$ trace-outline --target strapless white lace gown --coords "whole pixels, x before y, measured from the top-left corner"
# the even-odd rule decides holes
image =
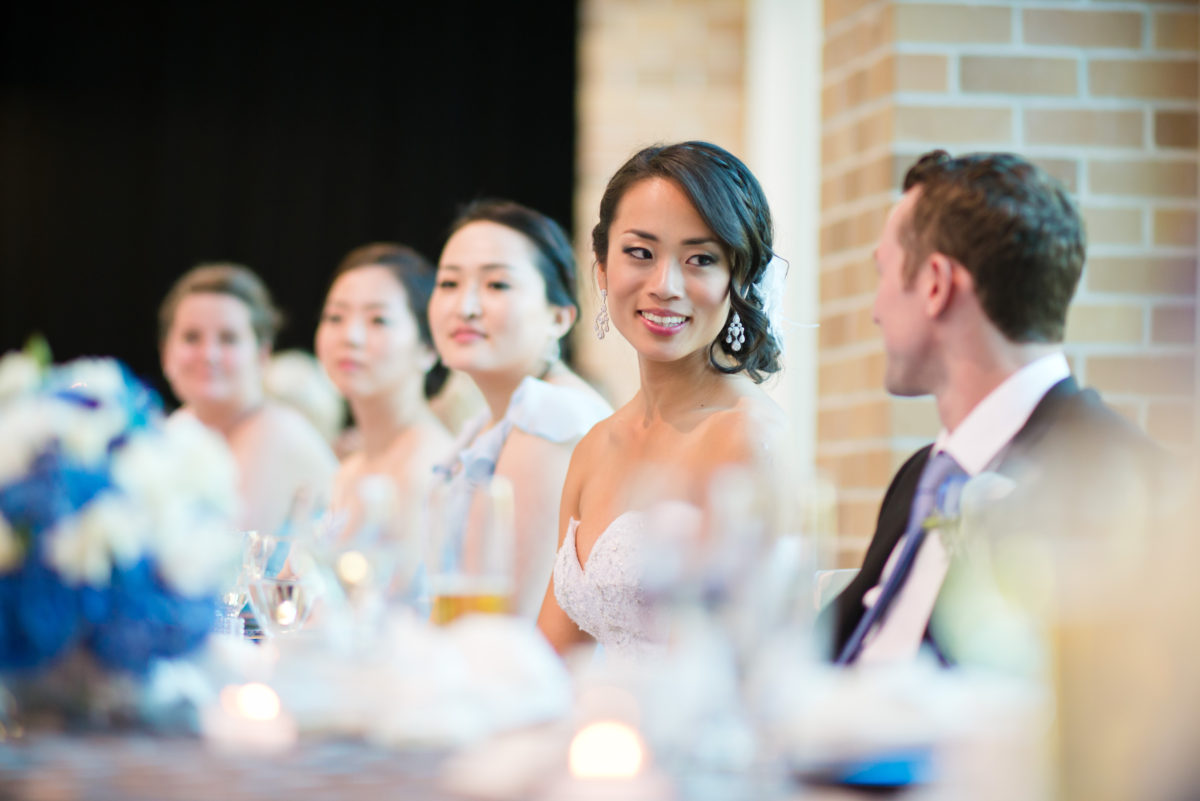
[[[636,660],[655,655],[664,649],[667,635],[663,621],[657,620],[646,582],[647,560],[654,554],[647,537],[665,534],[673,536],[698,530],[701,513],[698,508],[682,502],[665,502],[645,511],[628,511],[617,517],[595,541],[585,566],[581,566],[574,539],[580,522],[571,519],[555,561],[554,570],[555,597],[561,609],[584,631],[591,635],[604,650],[606,656]]]

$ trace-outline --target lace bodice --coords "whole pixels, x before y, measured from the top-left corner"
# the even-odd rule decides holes
[[[700,522],[700,509],[682,502],[666,502],[646,511],[629,511],[618,516],[596,540],[584,566],[580,566],[575,537],[579,521],[571,519],[554,564],[555,597],[561,609],[584,631],[593,636],[609,655],[637,659],[652,655],[663,647],[667,633],[661,622],[656,619],[645,580],[648,559],[652,552],[647,536],[658,533],[663,520],[669,520],[671,529],[694,531]]]

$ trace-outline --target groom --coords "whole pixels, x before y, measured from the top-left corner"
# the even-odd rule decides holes
[[[939,536],[924,536],[922,525],[940,492],[986,470],[1010,475],[1029,497],[1018,506],[1035,512],[1048,531],[1083,532],[1092,536],[1138,498],[1149,498],[1162,459],[1157,447],[1089,392],[1078,389],[1061,348],[1068,305],[1077,285],[1085,257],[1085,237],[1077,208],[1063,188],[1039,168],[1011,154],[977,154],[953,158],[941,150],[922,156],[905,177],[904,194],[888,218],[874,254],[879,278],[873,310],[886,353],[885,389],[898,396],[934,395],[942,429],[934,443],[911,456],[891,481],[861,571],[825,612],[833,637],[832,658],[845,665],[910,659],[926,643],[946,662],[928,627],[952,560]]]

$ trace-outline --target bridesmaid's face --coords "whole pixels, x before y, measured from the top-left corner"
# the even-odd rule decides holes
[[[600,287],[607,290],[611,321],[642,357],[657,361],[671,361],[700,354],[707,360],[707,349],[724,328],[729,313],[730,263],[722,245],[681,189],[671,180],[650,177],[631,186],[620,200],[610,229],[608,253],[599,268]]]
[[[262,372],[269,349],[259,346],[252,326],[250,309],[237,297],[222,293],[200,292],[187,295],[179,302],[162,348],[162,368],[174,394],[182,403],[193,406],[208,403],[236,402],[257,392],[261,388]]]
[[[526,236],[504,225],[487,221],[474,221],[463,226],[450,237],[441,253],[435,286],[429,306],[429,321],[437,350],[446,366],[471,374],[506,373],[517,375],[537,374],[544,366],[549,349],[570,326],[572,310],[548,303],[545,280],[536,266],[537,248]]]
[[[318,358],[332,381],[346,398],[367,397],[400,390],[414,382],[421,387],[424,374],[432,365],[434,358],[430,349],[421,343],[416,321],[410,311],[404,287],[388,268],[380,265],[368,265],[350,270],[337,278],[330,289],[316,334],[315,347]]]

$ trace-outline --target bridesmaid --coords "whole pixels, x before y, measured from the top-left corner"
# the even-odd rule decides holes
[[[489,199],[468,205],[453,224],[440,258],[429,313],[434,341],[444,364],[471,377],[486,401],[486,410],[464,428],[456,456],[442,468],[449,481],[450,505],[464,515],[469,489],[499,475],[513,485],[515,506],[516,562],[515,612],[529,618],[535,617],[555,553],[557,509],[572,448],[594,423],[611,413],[610,405],[569,367],[567,336],[578,315],[575,263],[570,243],[559,225],[544,215],[513,202]]]
[[[389,243],[372,243],[352,250],[336,267],[316,335],[315,346],[319,361],[351,407],[362,447],[344,460],[334,482],[333,509],[347,512],[346,532],[356,531],[363,520],[358,489],[365,476],[384,475],[391,481],[400,510],[419,511],[430,487],[434,466],[451,453],[452,437],[429,407],[429,401],[442,387],[449,373],[434,351],[426,310],[434,282],[434,267],[410,247]]]
[[[260,278],[248,269],[235,264],[202,264],[178,279],[159,309],[159,341],[162,370],[181,406],[172,416],[191,415],[224,437],[233,453],[239,470],[240,528],[272,533],[281,530],[298,492],[313,498],[325,498],[337,463],[318,431],[295,410],[266,399],[262,377],[281,318]]]

